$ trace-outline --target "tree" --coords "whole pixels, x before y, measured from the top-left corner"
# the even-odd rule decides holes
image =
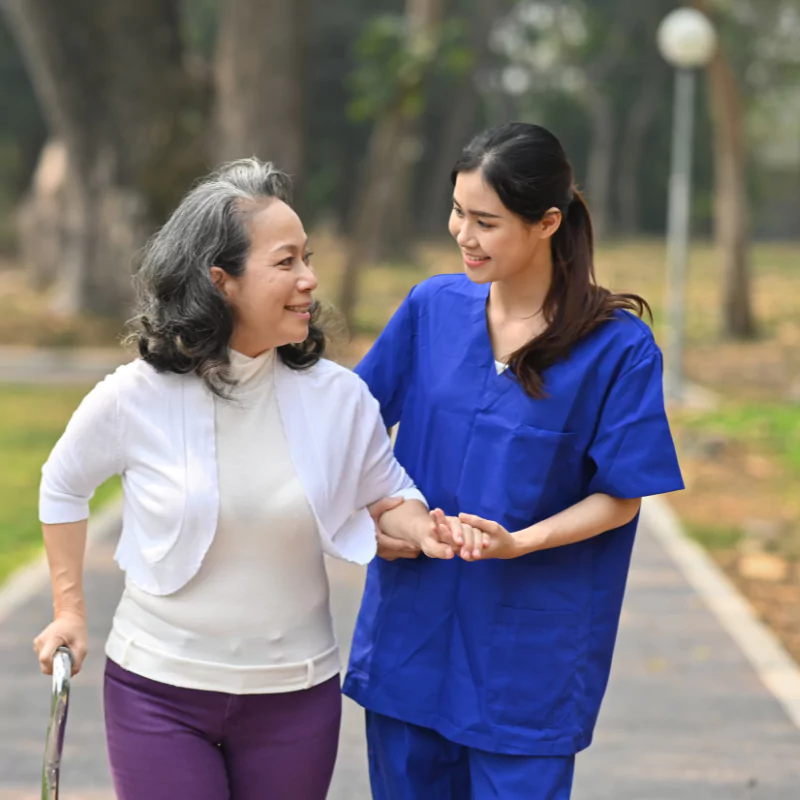
[[[220,161],[255,155],[271,161],[295,177],[296,188],[301,184],[304,164],[306,117],[309,0],[226,0],[221,9],[215,65],[216,100],[216,158]]]
[[[585,190],[592,209],[594,228],[598,239],[604,238],[611,229],[614,168],[619,136],[615,89],[620,71],[630,59],[648,11],[648,4],[627,0],[595,0],[591,3],[574,0],[539,0],[518,4],[507,20],[501,36],[504,51],[512,63],[529,70],[533,94],[559,92],[577,98],[588,118],[589,143],[587,152]]]
[[[376,252],[379,235],[392,203],[392,196],[397,186],[403,183],[413,162],[413,130],[424,103],[422,93],[425,79],[436,58],[439,27],[445,0],[406,0],[401,43],[394,62],[400,68],[392,71],[394,79],[386,95],[382,95],[382,80],[375,81],[375,88],[381,97],[370,142],[355,213],[353,233],[348,249],[338,306],[348,323],[352,325],[360,273],[365,261]]]
[[[490,41],[491,32],[506,0],[475,0],[471,9],[467,26],[467,46],[472,58],[468,70],[457,75],[457,83],[446,106],[446,112],[435,144],[436,152],[424,189],[420,227],[428,233],[441,231],[443,221],[441,211],[449,206],[451,193],[450,182],[450,173],[457,156],[469,136],[474,132],[479,110],[480,98],[478,83],[482,78],[492,60]]]
[[[717,49],[708,68],[708,80],[714,136],[715,192],[715,223],[717,243],[722,253],[724,282],[722,305],[724,334],[732,338],[747,339],[755,337],[756,327],[752,310],[746,176],[745,117],[739,81],[728,53],[725,38],[721,36]],[[694,6],[721,24],[712,3],[706,0],[695,0]]]
[[[67,157],[58,282],[59,310],[70,315],[83,310],[101,314],[119,314],[129,302],[131,260],[152,228],[154,221],[171,205],[186,176],[197,174],[198,147],[188,145],[193,138],[189,110],[194,107],[198,89],[183,67],[177,3],[166,0],[141,0],[135,4],[122,0],[106,0],[102,5],[86,0],[3,0],[3,9],[22,50],[52,136],[63,142]],[[35,235],[47,235],[47,220],[28,228]]]

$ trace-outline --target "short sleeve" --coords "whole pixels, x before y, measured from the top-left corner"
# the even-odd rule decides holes
[[[367,385],[372,395],[377,399],[386,428],[392,428],[400,419],[413,368],[415,344],[413,302],[413,289],[393,316],[369,352],[354,370]]]
[[[42,469],[39,509],[40,521],[46,524],[56,524],[80,521],[89,517],[89,502],[96,488],[111,476],[122,472],[116,375],[112,375],[97,385],[83,400],[73,415]]]
[[[356,508],[362,508],[386,497],[402,497],[406,499],[418,499],[427,506],[427,502],[394,456],[390,440],[382,423],[376,401],[364,387],[360,403],[359,424],[366,435],[363,452],[359,460],[361,471],[361,477],[356,499]]]
[[[619,376],[613,384],[605,399],[596,433],[588,452],[596,470],[589,483],[589,494],[602,493],[619,498],[637,498],[679,490],[684,488],[675,448],[664,406],[662,379],[662,359],[659,351],[655,350]]]

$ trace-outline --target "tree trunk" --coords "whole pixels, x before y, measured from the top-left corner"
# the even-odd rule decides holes
[[[131,299],[131,263],[159,215],[174,202],[175,193],[183,189],[175,175],[196,174],[196,148],[187,146],[185,107],[195,88],[182,71],[177,6],[165,0],[141,0],[135,4],[122,0],[108,0],[100,5],[86,0],[5,0],[4,7],[12,30],[19,41],[52,135],[64,143],[67,163],[64,188],[63,227],[48,227],[46,214],[38,219],[34,211],[22,233],[63,236],[52,250],[60,253],[57,271],[57,311],[68,315],[87,312],[109,315],[122,315]]]
[[[397,123],[402,130],[398,134],[399,147],[393,155],[397,162],[394,173],[395,183],[388,200],[389,205],[378,220],[372,247],[366,254],[368,258],[405,260],[411,256],[415,222],[412,206],[415,171],[423,153],[423,143],[420,131],[420,116],[403,115]],[[406,0],[406,20],[409,42],[420,42],[433,34],[433,30],[441,20],[445,0]]]
[[[358,291],[358,281],[363,264],[378,250],[379,237],[392,206],[392,195],[405,180],[404,175],[414,164],[408,157],[416,116],[408,111],[408,98],[420,89],[427,73],[427,69],[420,69],[399,82],[394,100],[377,120],[370,141],[367,163],[357,202],[353,234],[348,250],[342,282],[339,307],[348,324],[352,326]],[[435,46],[435,37],[444,7],[444,0],[406,0],[407,48],[414,53]]]
[[[594,232],[597,239],[602,240],[608,235],[610,222],[611,183],[615,134],[614,112],[609,99],[602,92],[601,86],[591,87],[587,100],[588,107],[592,121],[593,133],[588,160],[586,190],[588,200],[591,208]]]
[[[438,144],[436,158],[430,175],[426,176],[427,183],[420,227],[427,233],[441,232],[444,227],[451,194],[450,173],[460,151],[473,133],[479,105],[479,95],[475,80],[485,68],[490,55],[489,38],[493,24],[499,13],[500,0],[476,0],[470,22],[469,45],[474,55],[474,63],[471,72],[463,78],[454,97]]]
[[[749,243],[746,194],[746,159],[744,139],[744,118],[736,77],[724,51],[719,50],[709,67],[708,73],[714,124],[715,186],[716,238],[724,259],[723,323],[725,336],[737,339],[750,339],[756,336],[756,326],[752,310],[749,259]]]
[[[754,338],[758,331],[752,310],[746,177],[745,117],[736,73],[721,42],[708,68],[708,81],[714,134],[716,239],[723,256],[724,287],[722,300],[723,332],[727,337],[744,340]],[[705,14],[713,17],[713,9],[707,0],[696,0],[692,4]]]
[[[636,236],[640,231],[640,206],[639,185],[640,164],[645,138],[658,110],[658,106],[663,96],[660,90],[662,72],[651,67],[642,78],[637,97],[629,112],[621,147],[621,155],[618,178],[619,192],[619,220],[621,233],[628,236]]]
[[[294,177],[296,192],[300,189],[304,164],[307,82],[308,40],[310,0],[226,0],[221,11],[215,67],[217,144],[214,152],[219,161],[252,156],[271,161]]]

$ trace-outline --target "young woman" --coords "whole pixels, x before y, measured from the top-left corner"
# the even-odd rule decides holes
[[[444,536],[450,531],[462,557],[446,562],[417,556],[414,548],[381,536],[379,558],[370,565],[344,692],[366,708],[371,778],[375,800],[562,799],[570,797],[575,753],[589,745],[608,678],[641,497],[683,488],[663,404],[661,355],[649,329],[639,318],[648,306],[638,296],[614,294],[595,284],[591,221],[563,149],[552,134],[533,124],[508,124],[479,135],[464,150],[453,171],[454,191],[450,230],[461,250],[466,274],[437,276],[414,288],[357,370],[378,400],[387,427],[400,423],[395,453],[432,505]]]
[[[123,476],[124,520],[116,558],[127,577],[108,641],[104,693],[108,747],[116,795],[121,800],[322,800],[326,795],[337,751],[341,705],[338,653],[332,626],[323,552],[362,564],[376,552],[373,521],[365,507],[393,494],[407,501],[381,517],[393,534],[416,540],[429,555],[451,557],[453,551],[437,542],[421,495],[395,460],[375,401],[354,374],[321,358],[325,344],[312,297],[316,284],[303,225],[289,205],[289,179],[270,165],[251,159],[229,164],[193,189],[149,245],[140,274],[139,358],[104,380],[85,398],[43,468],[40,512],[53,583],[55,619],[34,641],[43,671],[51,672],[54,650],[63,643],[73,649],[76,673],[86,653],[87,635],[81,579],[89,500],[95,488],[113,473]]]

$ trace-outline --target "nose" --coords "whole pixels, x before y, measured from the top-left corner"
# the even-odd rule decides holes
[[[473,228],[466,219],[459,221],[461,222],[460,227],[455,237],[458,244],[463,248],[467,247],[469,245],[475,245],[476,241],[474,237],[474,233]]]
[[[313,270],[308,266],[304,264],[300,276],[299,276],[297,285],[300,291],[309,292],[313,292],[318,287],[318,280]]]

